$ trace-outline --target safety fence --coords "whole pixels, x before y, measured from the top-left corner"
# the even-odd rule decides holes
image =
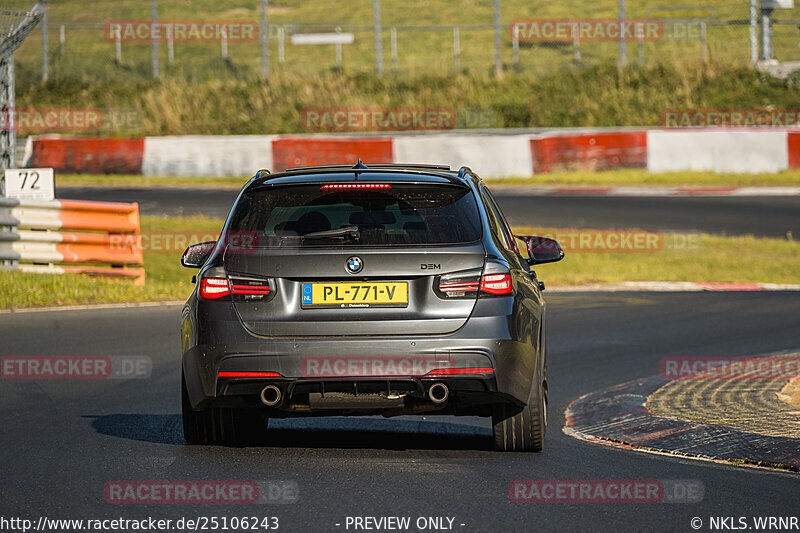
[[[733,129],[709,128],[705,129],[581,129],[537,131],[507,130],[413,134],[346,134],[147,137],[143,139],[103,139],[62,136],[28,137],[25,153],[25,167],[52,167],[61,172],[96,174],[141,174],[147,176],[252,176],[260,167],[277,171],[300,166],[353,163],[360,158],[367,163],[414,163],[449,164],[453,169],[466,165],[485,178],[529,177],[542,173],[575,170],[601,171],[622,168],[647,168],[650,172],[707,171],[726,173],[773,173],[800,168],[800,128],[772,129],[745,128]]]
[[[193,0],[189,2],[159,2],[156,11],[149,1],[131,1],[88,12],[70,3],[48,3],[48,20],[40,25],[17,54],[21,79],[26,83],[46,79],[95,79],[134,80],[155,77],[194,80],[251,78],[266,74],[307,76],[331,72],[395,72],[402,75],[430,73],[487,72],[502,62],[503,68],[545,74],[575,65],[581,67],[618,61],[622,56],[630,63],[710,61],[733,65],[748,65],[751,58],[749,2],[741,0],[715,0],[711,2],[624,2],[605,0],[590,3],[497,1],[497,17],[492,2],[413,2],[394,0],[344,2],[331,9],[330,1],[310,0],[270,5],[262,27],[259,1],[239,2],[234,10],[227,3]],[[774,36],[773,55],[782,62],[800,60],[799,8],[775,9],[772,18]],[[621,31],[617,25],[621,17],[632,24],[641,21],[658,24],[655,32]],[[30,8],[30,0],[5,0],[9,7]]]
[[[26,272],[55,274],[72,273],[128,279],[140,286],[145,282],[141,241],[138,204],[68,200],[24,200],[0,197],[0,269]]]

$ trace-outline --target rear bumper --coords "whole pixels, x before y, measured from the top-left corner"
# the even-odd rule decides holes
[[[218,395],[214,401],[216,405],[235,407],[257,407],[270,410],[269,416],[274,418],[300,416],[351,415],[380,414],[386,416],[423,413],[488,416],[487,406],[497,402],[495,382],[492,374],[469,377],[451,377],[440,379],[410,377],[330,379],[319,380],[297,379],[219,378],[218,383]],[[280,400],[275,406],[267,407],[260,402],[262,390],[271,384],[280,390]],[[434,384],[444,384],[447,388],[448,400],[440,404],[434,404],[429,398],[429,391]]]
[[[328,392],[382,394],[404,391],[411,405],[424,398],[430,385],[436,382],[446,383],[452,394],[445,406],[437,406],[436,414],[488,414],[486,407],[503,401],[522,405],[527,401],[533,378],[541,367],[539,344],[540,321],[516,318],[509,298],[485,302],[482,307],[485,313],[474,314],[461,329],[448,335],[422,336],[264,338],[247,333],[236,316],[211,316],[201,312],[199,317],[185,313],[183,367],[189,397],[194,410],[211,405],[224,406],[248,405],[263,407],[258,397],[265,386],[276,385],[288,402],[273,408],[270,416],[302,416],[309,412],[291,405],[306,406],[308,395]],[[477,369],[468,374],[430,374],[435,369]],[[387,414],[381,410],[366,410],[359,413]],[[326,412],[312,414],[358,414],[354,412]],[[252,372],[271,373],[267,375],[239,375]]]
[[[191,403],[196,410],[211,403],[233,405],[258,404],[258,394],[267,384],[274,384],[292,399],[297,395],[307,394],[309,387],[319,390],[358,389],[359,384],[372,390],[378,382],[381,390],[396,391],[404,388],[416,390],[422,398],[433,382],[445,382],[453,393],[451,405],[463,404],[465,413],[469,406],[484,405],[506,401],[526,402],[538,359],[538,352],[532,345],[510,340],[408,339],[385,339],[327,339],[279,340],[255,343],[195,346],[184,353],[183,364]],[[455,369],[470,369],[467,374]]]

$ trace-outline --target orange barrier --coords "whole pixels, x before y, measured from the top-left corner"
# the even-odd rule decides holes
[[[98,202],[71,200],[56,200],[61,203],[62,208],[59,215],[63,229],[94,231],[108,231],[112,233],[139,233],[140,226],[138,204],[132,204],[108,202]]]
[[[135,238],[126,238],[123,243],[119,243],[115,238],[112,242],[112,235],[104,234],[77,234],[73,233],[65,234],[61,233],[62,241],[56,244],[56,250],[63,256],[62,263],[108,263],[115,266],[140,265],[143,263],[143,252],[139,235],[129,235]]]
[[[140,233],[138,204],[76,201],[72,200],[38,201],[24,201],[0,198],[0,224],[24,229],[0,232],[0,260],[12,263],[2,268],[30,272],[53,273],[79,273],[85,275],[119,277],[133,280],[138,286],[145,283],[145,272],[143,268],[133,268],[143,266],[143,254]],[[59,233],[60,229],[77,231]],[[101,264],[110,265],[106,267],[94,266]]]

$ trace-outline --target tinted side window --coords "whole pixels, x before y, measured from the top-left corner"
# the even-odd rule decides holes
[[[484,186],[482,190],[483,197],[491,216],[493,220],[493,224],[497,229],[502,238],[503,244],[506,249],[513,252],[518,253],[516,242],[510,227],[504,216],[495,201],[489,190]]]

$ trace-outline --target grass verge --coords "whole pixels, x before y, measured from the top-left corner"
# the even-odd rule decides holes
[[[645,169],[623,169],[619,170],[601,172],[585,171],[539,174],[529,178],[504,178],[491,180],[491,184],[498,186],[511,185],[552,186],[700,186],[726,187],[763,186],[800,186],[800,171],[792,170],[774,174],[761,173],[753,174],[723,174],[712,172],[684,172],[650,173]]]
[[[566,256],[561,263],[540,266],[536,269],[540,278],[552,286],[561,286],[634,281],[757,283],[800,284],[800,242],[770,238],[758,238],[751,236],[724,236],[704,234],[664,234],[660,249],[653,251],[642,250],[631,253],[594,253],[588,250],[572,250],[565,246]],[[546,230],[526,228],[515,228],[516,234],[558,236],[560,230]],[[566,232],[561,233],[596,235],[592,230],[574,230]]]
[[[239,189],[253,176],[241,177],[200,177],[172,176],[157,176],[147,177],[140,175],[98,175],[76,174],[58,174],[56,181],[57,187],[92,187],[125,188],[178,188],[191,189],[204,188]],[[255,173],[259,169],[253,169]]]
[[[685,245],[682,239],[665,239],[665,244],[660,251],[652,253],[581,253],[567,249],[567,258],[559,264],[541,266],[537,270],[541,279],[551,286],[632,281],[762,282],[800,284],[800,243],[786,240],[706,235],[694,235],[691,245]],[[137,287],[129,282],[74,275],[46,275],[0,272],[0,308],[127,302],[161,301],[186,299],[192,290],[191,277],[193,271],[180,267],[179,252],[145,251],[144,257],[147,280],[144,287]],[[191,217],[142,217],[142,231],[170,234],[203,233],[216,233],[221,227],[223,220],[195,216]],[[517,234],[552,234],[558,231],[527,228],[514,228]]]
[[[794,170],[773,174],[721,174],[710,172],[678,172],[651,174],[645,169],[625,169],[605,172],[577,171],[558,173],[540,174],[530,177],[490,179],[491,184],[497,187],[508,186],[731,186],[735,187],[750,186],[800,186],[800,171]],[[138,175],[102,175],[58,174],[57,185],[68,187],[98,187],[153,188],[165,187],[178,188],[212,188],[239,189],[250,177],[184,177],[174,176],[146,177]]]
[[[658,126],[662,121],[662,112],[668,109],[800,109],[800,91],[791,83],[766,77],[749,68],[718,65],[690,66],[678,60],[642,68],[634,66],[621,70],[612,62],[585,69],[564,69],[543,77],[528,73],[509,73],[500,80],[486,74],[391,76],[380,77],[361,73],[324,76],[276,76],[265,82],[258,80],[237,80],[198,82],[177,79],[125,81],[62,80],[18,86],[17,106],[21,108],[93,108],[132,111],[141,118],[141,125],[109,124],[109,130],[79,133],[106,136],[213,134],[284,134],[322,131],[302,118],[306,109],[332,108],[449,109],[455,114],[455,128],[520,128]]]

